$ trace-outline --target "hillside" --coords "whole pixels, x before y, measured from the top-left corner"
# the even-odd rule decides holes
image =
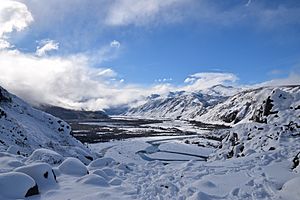
[[[300,86],[295,86],[269,87],[263,87],[255,89],[247,90],[241,92],[229,98],[225,101],[216,105],[212,108],[202,115],[198,115],[195,119],[201,121],[213,123],[225,123],[231,125],[239,123],[255,122],[262,123],[281,123],[282,120],[291,121],[299,121],[300,90]]]
[[[64,121],[49,114],[33,108],[28,104],[16,96],[9,93],[4,89],[0,87],[0,147],[1,151],[6,151],[4,150],[12,151],[19,154],[26,155],[31,154],[32,151],[38,148],[44,148],[51,149],[65,156],[72,156],[77,157],[84,162],[88,163],[92,157],[92,153],[85,146],[70,135],[71,127]]]
[[[55,106],[43,105],[44,106],[40,106],[39,109],[44,111],[45,112],[62,119],[65,120],[80,120],[99,119],[103,119],[108,118],[108,115],[103,111],[92,111],[76,110],[68,109],[60,107]]]

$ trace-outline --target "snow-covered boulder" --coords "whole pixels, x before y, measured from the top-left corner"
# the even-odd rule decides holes
[[[116,165],[116,161],[113,158],[107,157],[103,158],[99,158],[91,162],[88,166],[89,169],[94,169],[101,168],[114,165],[115,163]]]
[[[25,166],[20,167],[15,169],[14,171],[19,172],[25,173],[26,174],[33,178],[37,184],[39,188],[39,189],[44,190],[56,185],[57,184],[55,175],[50,165],[46,163],[35,163],[37,164],[33,164]]]
[[[4,173],[0,174],[0,199],[23,199],[26,197],[38,194],[39,192],[38,187],[35,181],[29,176],[23,173],[17,172],[10,172],[8,173]]]
[[[119,164],[117,168],[120,170],[121,170],[126,173],[128,173],[133,170],[127,165],[123,163],[122,163],[120,164]]]
[[[16,155],[4,152],[0,152],[0,173],[12,171],[14,168],[19,167],[24,165],[24,162],[23,164],[22,159],[17,156]]]
[[[95,174],[102,177],[107,180],[108,180],[112,179],[101,169],[97,169],[94,171],[92,171],[92,174]]]
[[[62,156],[56,152],[48,149],[36,149],[28,158],[26,162],[30,163],[35,162],[45,162],[51,165],[60,164],[64,160],[63,156]]]
[[[70,175],[76,175],[81,176],[85,175],[89,173],[87,168],[79,159],[70,157],[70,158],[65,159],[58,168],[62,173]]]
[[[15,145],[11,145],[7,150],[7,152],[11,154],[20,155],[21,154],[20,149],[19,147]]]
[[[116,175],[115,171],[111,168],[107,167],[105,168],[103,168],[102,171],[106,173],[107,176],[111,177],[115,177]]]
[[[115,178],[113,179],[108,183],[111,185],[118,186],[122,184],[122,180],[119,178]]]
[[[279,194],[279,199],[294,200],[299,200],[300,194],[299,186],[300,184],[300,176],[297,177],[292,179],[288,181],[283,185],[282,189]]]
[[[77,182],[83,183],[85,184],[89,184],[98,186],[105,187],[109,186],[107,182],[103,177],[93,174],[89,174],[87,175],[86,175],[78,179]]]

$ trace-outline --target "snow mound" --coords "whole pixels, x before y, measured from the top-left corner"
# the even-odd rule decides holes
[[[111,185],[117,186],[122,184],[122,180],[118,178],[116,178],[112,179],[109,183]]]
[[[87,175],[86,175],[78,179],[77,182],[79,182],[85,184],[89,184],[103,187],[107,187],[109,186],[107,182],[103,177],[93,174],[89,174]]]
[[[93,173],[91,174],[95,174],[102,177],[106,180],[110,180],[111,179],[103,170],[99,169],[96,170],[91,172]]]
[[[116,162],[113,158],[107,157],[103,158],[99,158],[91,162],[88,166],[89,169],[101,168],[114,165],[116,164]]]
[[[15,145],[11,145],[7,150],[7,152],[11,154],[20,155],[20,148],[19,147]]]
[[[37,164],[33,164],[25,166],[20,167],[15,169],[14,171],[19,172],[25,173],[26,174],[33,178],[37,184],[39,188],[39,189],[44,190],[54,186],[57,184],[56,179],[56,178],[50,165],[45,163],[35,163]]]
[[[51,165],[54,165],[62,163],[64,159],[63,156],[62,156],[56,152],[48,149],[37,149],[28,157],[29,158],[25,161],[29,163],[36,162],[43,162],[47,163]]]
[[[6,153],[1,153],[0,156],[0,162],[1,166],[0,169],[0,173],[3,172],[8,172],[12,170],[17,167],[23,166],[25,164],[21,161],[14,155]]]
[[[70,158],[65,159],[58,168],[59,168],[60,171],[65,174],[72,175],[82,176],[85,175],[89,173],[87,168],[79,159],[73,158],[70,157]]]
[[[296,177],[288,181],[283,185],[282,190],[281,192],[280,190],[279,196],[280,199],[289,200],[299,200],[300,194],[299,186],[300,184],[300,177]]]
[[[103,168],[102,171],[103,169],[103,173],[104,171],[106,175],[110,177],[115,177],[116,175],[116,174],[114,170],[110,168]]]
[[[126,173],[128,173],[132,171],[132,169],[127,165],[123,163],[119,164],[117,168],[122,171]]]
[[[34,180],[29,176],[23,173],[17,172],[10,172],[8,173],[4,173],[0,174],[0,199],[24,199],[24,197],[26,197],[34,195],[39,193],[38,188]]]

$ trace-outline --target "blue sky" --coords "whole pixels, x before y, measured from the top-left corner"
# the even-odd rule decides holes
[[[114,26],[107,25],[97,18],[102,17],[108,8],[103,8],[106,1],[92,1],[88,3],[84,1],[75,1],[74,8],[63,8],[72,5],[68,3],[60,3],[56,1],[50,5],[50,11],[40,16],[41,9],[45,2],[40,3],[30,0],[28,6],[36,20],[22,37],[15,45],[30,51],[35,51],[35,41],[49,38],[59,42],[60,48],[55,54],[72,54],[80,52],[95,51],[111,41],[116,40],[120,42],[121,46],[116,56],[103,62],[94,63],[95,66],[110,67],[128,82],[143,84],[152,84],[156,79],[171,78],[176,83],[182,82],[188,75],[199,72],[214,71],[236,73],[242,83],[258,83],[279,76],[285,76],[296,68],[300,60],[300,23],[299,18],[300,14],[295,14],[295,9],[300,10],[300,1],[251,1],[247,7],[248,1],[212,1],[186,1],[189,3],[182,3],[182,1],[171,1],[170,5],[154,14],[158,17],[138,25],[134,20]],[[177,12],[184,16],[174,22],[166,20],[159,21],[163,16],[158,12]],[[263,12],[273,12],[273,16],[268,19],[264,19]],[[205,8],[208,13],[208,19],[202,18],[202,12]],[[58,7],[60,20],[55,17],[55,11]],[[44,20],[48,18],[45,22],[47,26],[38,20]],[[242,11],[245,19],[237,20],[243,16]],[[172,4],[178,6],[173,9]],[[139,13],[134,14],[139,18]]]
[[[277,0],[233,0],[229,1],[211,0],[112,0],[71,0],[3,0],[0,4],[0,12],[4,13],[0,22],[4,24],[0,30],[0,48],[2,39],[6,45],[2,50],[3,58],[11,56],[10,52],[18,50],[19,54],[14,56],[31,66],[37,66],[37,70],[52,77],[46,85],[52,84],[63,75],[57,75],[57,71],[64,71],[68,80],[74,80],[83,70],[87,77],[80,77],[81,80],[97,81],[96,87],[107,91],[112,84],[117,92],[124,91],[129,88],[135,91],[146,90],[150,92],[156,92],[153,88],[165,91],[181,88],[185,86],[184,80],[194,74],[209,72],[215,73],[217,78],[222,83],[228,81],[235,85],[259,84],[271,80],[284,79],[286,83],[295,83],[295,76],[300,74],[300,1],[294,0],[281,1]],[[32,84],[20,69],[4,62],[3,73],[0,83],[19,95],[20,87],[8,85],[10,81],[18,79],[30,88]],[[105,96],[97,97],[90,94],[80,97],[67,90],[62,93],[72,96],[72,104],[87,98],[101,99]],[[69,105],[69,100],[59,98],[54,101],[61,101]],[[30,77],[36,77],[36,83],[40,74],[31,73]],[[68,62],[79,67],[65,67]],[[219,79],[222,72],[228,79]],[[51,69],[54,62],[58,70]],[[85,88],[81,85],[89,85],[84,82],[77,87]],[[13,11],[20,15],[12,15]]]

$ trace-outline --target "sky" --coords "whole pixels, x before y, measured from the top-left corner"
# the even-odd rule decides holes
[[[0,85],[28,101],[34,104],[47,103],[71,108],[96,110],[126,104],[135,104],[148,95],[155,93],[162,94],[172,91],[181,90],[196,91],[218,84],[232,85],[238,87],[253,85],[300,84],[300,0],[230,0],[226,1],[214,0],[59,0],[0,0]]]

